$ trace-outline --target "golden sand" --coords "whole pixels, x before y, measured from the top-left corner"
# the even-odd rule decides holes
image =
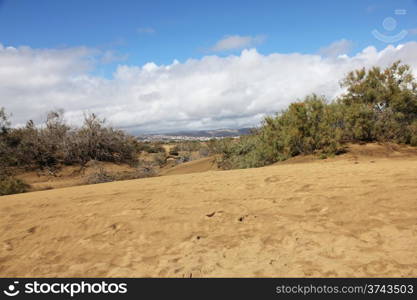
[[[334,277],[357,276],[417,276],[417,156],[394,152],[378,154],[378,147],[367,146],[352,154],[332,159],[282,164],[256,169],[205,172],[74,187],[0,197],[0,276],[46,276],[177,277],[212,277],[323,276]]]

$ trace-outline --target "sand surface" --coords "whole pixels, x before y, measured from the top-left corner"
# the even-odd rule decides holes
[[[201,159],[181,164],[175,166],[170,168],[163,169],[159,174],[164,176],[173,175],[177,175],[194,173],[198,173],[218,170],[216,162],[214,157],[207,157]]]
[[[220,171],[160,177],[52,190],[0,197],[0,276],[58,276],[199,277],[327,276],[331,277],[352,276],[417,276],[417,156],[393,152],[389,154],[365,147],[364,151],[332,159],[280,164],[257,169]]]

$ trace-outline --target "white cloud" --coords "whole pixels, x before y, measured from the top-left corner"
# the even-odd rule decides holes
[[[190,59],[184,62],[175,61],[168,65],[157,65],[151,62],[142,66],[120,65],[111,79],[93,76],[90,72],[101,53],[83,47],[57,50],[39,50],[26,47],[14,48],[0,47],[0,106],[4,106],[8,112],[12,112],[15,125],[22,124],[29,119],[40,121],[48,110],[62,108],[66,111],[65,117],[72,123],[79,123],[85,111],[95,112],[110,121],[113,125],[141,132],[252,126],[257,124],[265,114],[270,114],[285,108],[288,104],[313,92],[333,97],[341,92],[339,82],[348,71],[364,66],[368,67],[374,65],[385,66],[396,60],[401,59],[417,70],[417,43],[412,42],[396,47],[390,46],[380,51],[370,46],[354,56],[325,57],[318,55],[276,53],[264,56],[254,49],[242,51],[240,55],[233,55],[225,57],[207,56],[200,59]]]
[[[353,44],[351,41],[344,39],[340,39],[342,40],[336,41],[327,46],[320,49],[319,52],[321,55],[329,57],[336,57],[340,55],[347,55],[351,51]]]
[[[250,36],[230,35],[232,36],[226,36],[220,40],[213,46],[210,49],[211,51],[216,52],[226,51],[233,50],[238,50],[240,49],[253,47],[261,43],[265,40],[265,36],[263,35],[259,35],[254,37]]]
[[[157,31],[153,28],[149,27],[141,27],[137,29],[137,32],[140,34],[153,34]]]

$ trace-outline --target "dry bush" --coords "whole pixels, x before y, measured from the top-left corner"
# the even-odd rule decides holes
[[[206,157],[210,155],[210,151],[208,147],[209,146],[205,146],[205,145],[201,147],[198,152],[200,157]]]
[[[128,180],[144,178],[153,177],[157,175],[154,169],[153,168],[145,167],[140,167],[135,170],[136,171],[126,172],[122,172],[117,174],[116,176],[117,180]]]
[[[153,162],[156,166],[161,167],[162,167],[166,164],[167,156],[165,152],[163,153],[157,153],[153,155]]]
[[[106,170],[101,166],[97,171],[88,176],[84,183],[89,184],[95,184],[111,182],[115,181],[128,180],[136,179],[145,178],[156,176],[156,172],[152,168],[144,167],[140,167],[132,171],[116,172],[111,172]]]
[[[35,126],[34,122],[28,121],[26,127],[22,128],[5,130],[0,137],[0,158],[10,166],[15,166],[27,168],[54,169],[58,168],[63,164],[78,164],[83,165],[92,160],[104,161],[118,163],[127,163],[134,165],[137,161],[137,142],[135,138],[121,131],[105,125],[105,121],[100,119],[94,114],[86,115],[84,121],[82,128],[72,128],[65,123],[62,112],[49,112],[46,122],[41,126]]]
[[[119,163],[135,163],[137,160],[137,143],[135,138],[128,135],[122,131],[109,127],[104,127],[106,121],[99,119],[96,115],[92,114],[85,117],[84,124],[80,129],[73,132],[68,139],[68,147],[66,163],[77,163],[84,164],[91,160],[103,161]]]
[[[183,163],[188,162],[192,160],[192,153],[189,151],[182,151],[177,159],[178,164],[179,163]]]
[[[106,171],[103,167],[100,167],[98,171],[95,172],[87,177],[86,182],[88,184],[96,184],[109,182],[116,181],[116,176],[110,172]]]

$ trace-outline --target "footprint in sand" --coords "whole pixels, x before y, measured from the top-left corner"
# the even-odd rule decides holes
[[[38,228],[37,226],[34,226],[30,228],[28,230],[27,228],[27,233],[32,234],[36,233],[36,232]]]
[[[4,242],[3,243],[3,249],[6,251],[11,251],[13,250],[13,246],[11,242],[10,241],[6,241]]]

